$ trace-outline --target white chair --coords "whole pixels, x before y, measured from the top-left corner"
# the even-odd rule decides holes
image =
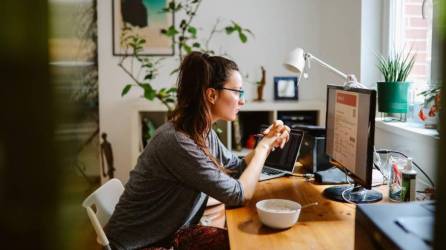
[[[97,235],[97,242],[107,249],[111,249],[107,238],[103,230],[103,226],[108,222],[113,212],[118,201],[124,190],[123,186],[119,179],[114,178],[110,180],[101,186],[85,199],[82,205],[86,208],[88,216],[92,224]],[[96,211],[94,211],[94,206]]]

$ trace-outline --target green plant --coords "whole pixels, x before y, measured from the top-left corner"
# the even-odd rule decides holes
[[[129,24],[124,24],[121,35],[121,47],[125,47],[125,54],[117,65],[134,81],[125,85],[120,96],[124,96],[129,92],[132,87],[138,87],[143,90],[143,97],[152,102],[155,98],[159,100],[166,106],[169,111],[173,109],[176,97],[176,88],[172,87],[168,88],[155,89],[151,83],[157,77],[159,68],[162,67],[162,57],[158,58],[153,57],[141,56],[140,54],[146,41],[137,35],[131,34],[132,29]],[[178,24],[174,24],[169,27],[160,30],[161,34],[173,39],[174,46],[177,47],[179,61],[183,60],[183,56],[193,51],[199,51],[210,54],[216,54],[210,47],[210,43],[215,34],[219,33],[223,33],[227,35],[236,34],[242,43],[246,43],[248,39],[247,34],[253,35],[250,30],[242,27],[233,20],[227,25],[221,28],[221,20],[218,18],[206,40],[200,40],[199,35],[200,28],[193,26],[192,22],[197,15],[202,0],[187,0],[177,1],[171,0],[163,11],[167,13],[177,14],[184,17]],[[171,70],[171,74],[178,72],[178,68]],[[140,72],[144,72],[144,76],[140,77]],[[129,59],[130,63],[124,63]]]
[[[158,90],[153,88],[150,82],[155,79],[158,73],[158,68],[163,58],[158,58],[142,56],[140,54],[146,41],[137,35],[129,35],[131,28],[127,26],[124,26],[121,39],[121,45],[126,48],[125,53],[117,65],[133,80],[133,83],[126,84],[121,93],[121,96],[125,96],[130,90],[134,86],[140,87],[143,91],[143,97],[147,100],[152,101],[156,98],[162,102],[166,106],[168,110],[172,110],[171,104],[175,102],[174,95],[176,91],[176,88],[162,88]],[[125,61],[130,58],[130,66],[125,66]],[[138,72],[135,74],[135,60],[138,65]],[[145,72],[141,80],[140,76],[141,71]],[[131,52],[130,56],[128,55],[129,49]]]
[[[386,57],[382,56],[379,56],[378,61],[378,68],[384,77],[385,82],[404,82],[412,69],[415,62],[415,54],[411,54],[411,50],[405,55],[403,55],[403,52],[395,52],[390,55]]]
[[[155,133],[156,129],[155,125],[154,124],[150,119],[146,118],[144,118],[143,121],[143,126],[144,124],[143,131],[144,146],[146,145],[147,141],[151,139]]]

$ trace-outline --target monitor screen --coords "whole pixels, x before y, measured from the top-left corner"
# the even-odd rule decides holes
[[[326,154],[342,167],[348,170],[350,176],[359,184],[368,189],[371,189],[373,162],[374,130],[376,97],[376,91],[368,89],[350,88],[328,85],[327,92],[326,136]]]

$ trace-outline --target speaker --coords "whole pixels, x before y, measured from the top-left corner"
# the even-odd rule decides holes
[[[308,172],[315,173],[315,172],[328,169],[332,167],[329,161],[329,157],[325,153],[325,128],[319,127],[317,126],[301,125],[292,127],[301,130],[305,133],[304,134],[299,156],[297,161],[298,161],[306,168]]]

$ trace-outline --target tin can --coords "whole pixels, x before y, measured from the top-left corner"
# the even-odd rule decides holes
[[[412,160],[408,158],[408,162],[405,168],[403,169],[402,174],[402,184],[401,197],[402,201],[415,201],[416,197],[416,177],[417,173],[416,172],[412,167]]]

